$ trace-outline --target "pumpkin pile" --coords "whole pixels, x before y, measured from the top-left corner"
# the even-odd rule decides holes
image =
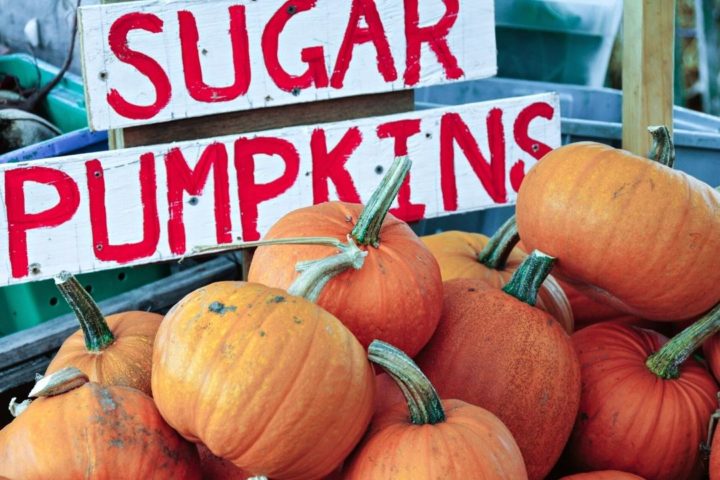
[[[0,433],[0,478],[169,478],[310,480],[315,479],[639,479],[656,480],[720,478],[720,454],[712,427],[717,418],[720,360],[720,218],[720,192],[672,168],[674,152],[667,129],[657,128],[651,160],[587,141],[550,151],[526,176],[519,190],[515,214],[490,238],[471,232],[445,232],[420,238],[389,210],[411,166],[408,157],[397,158],[365,206],[336,201],[298,209],[277,221],[257,248],[246,281],[215,282],[188,294],[163,317],[138,311],[104,317],[89,295],[70,274],[61,274],[55,282],[77,316],[81,329],[69,337],[31,393],[36,400],[10,404],[17,418]]]

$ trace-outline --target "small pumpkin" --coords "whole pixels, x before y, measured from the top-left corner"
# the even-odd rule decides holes
[[[230,461],[250,475],[281,479],[317,479],[332,472],[359,442],[371,418],[374,398],[374,376],[363,347],[338,319],[308,299],[315,299],[331,276],[349,267],[360,268],[365,254],[350,242],[347,250],[338,255],[299,266],[304,271],[288,292],[256,283],[232,282],[213,283],[189,294],[170,310],[157,333],[153,358],[152,385],[155,400],[164,418],[185,438],[202,443],[215,455]]]
[[[405,156],[396,160],[366,206],[341,202],[329,202],[295,210],[278,220],[265,236],[265,240],[301,237],[329,237],[343,241],[349,233],[354,240],[368,255],[363,268],[355,271],[347,271],[330,281],[318,299],[318,304],[341,320],[366,348],[373,339],[380,339],[396,345],[411,356],[415,355],[430,338],[437,325],[441,309],[442,285],[439,268],[435,259],[406,223],[387,213],[410,167],[410,162]],[[248,280],[277,288],[287,289],[299,274],[294,267],[299,262],[327,256],[333,248],[322,245],[284,245],[280,246],[261,246],[256,250],[248,275]]]
[[[102,385],[91,381],[79,370],[69,367],[43,378],[30,394],[43,397],[34,401],[7,426],[0,433],[0,475],[23,480],[43,480],[55,478],[91,478],[99,480],[118,479],[118,472],[122,472],[123,478],[142,479],[200,479],[200,465],[195,447],[184,440],[164,422],[151,398],[138,390],[124,386]]]
[[[74,312],[82,328],[65,340],[46,370],[47,375],[72,365],[84,372],[91,381],[106,385],[122,385],[138,389],[147,395],[151,395],[150,383],[153,345],[156,333],[163,317],[158,314],[141,311],[131,311],[108,316],[106,320],[90,295],[71,273],[63,272],[55,280],[58,288]]]
[[[369,358],[387,371],[405,394],[406,402],[387,411],[374,420],[366,437],[349,461],[345,479],[356,480],[391,478],[421,480],[440,478],[486,478],[516,480],[526,479],[527,475],[520,451],[510,432],[496,416],[484,409],[458,400],[441,400],[432,385],[410,358],[399,350],[383,342],[373,341],[369,348]]]
[[[708,421],[716,405],[715,396],[719,386],[702,364],[690,356],[706,338],[720,328],[720,306],[671,340],[656,332],[614,323],[595,324],[574,334],[572,340],[580,359],[583,383],[580,412],[567,447],[568,460],[579,470],[616,469],[659,480],[700,478],[703,470],[698,446],[705,437]]]
[[[609,146],[591,142],[580,142],[561,147],[549,153],[529,171],[519,190],[516,210],[518,230],[526,246],[531,249],[539,249],[559,258],[556,274],[582,284],[583,291],[621,310],[643,318],[664,321],[683,320],[704,313],[720,300],[720,208],[720,193],[705,183],[662,164]]]
[[[560,478],[560,480],[644,480],[642,477],[632,474],[614,470],[608,470],[602,471],[580,473],[571,475]]]
[[[539,252],[534,252],[523,261],[503,290],[476,279],[456,279],[444,283],[443,313],[436,334],[415,359],[442,396],[459,399],[477,405],[494,413],[511,431],[521,450],[530,479],[542,479],[548,474],[559,457],[570,433],[578,410],[580,395],[580,366],[567,333],[549,314],[532,306],[542,283],[551,269],[554,259]]]
[[[422,237],[421,239],[438,261],[443,282],[458,278],[475,278],[484,280],[494,287],[501,288],[506,284],[527,254],[516,246],[519,240],[515,219],[512,215],[491,238],[481,234],[458,231],[449,231]],[[567,296],[557,281],[550,275],[545,279],[538,295],[536,306],[546,311],[559,321],[570,335],[574,329],[573,311]]]

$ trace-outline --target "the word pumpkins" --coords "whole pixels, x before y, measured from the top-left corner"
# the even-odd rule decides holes
[[[528,172],[518,193],[516,215],[520,236],[528,249],[539,249],[558,258],[556,274],[573,280],[586,292],[624,311],[643,318],[667,321],[687,319],[707,311],[720,300],[720,193],[708,185],[682,172],[676,171],[659,161],[654,161],[598,143],[580,142],[561,147],[549,153]]]
[[[90,478],[94,480],[143,479],[168,480],[200,480],[200,463],[195,447],[183,439],[163,420],[151,398],[138,390],[122,386],[107,386],[88,381],[87,376],[72,366],[45,377],[39,381],[30,396],[41,396],[0,432],[0,474],[12,479],[23,480],[72,479]]]
[[[347,271],[330,281],[318,299],[318,304],[341,320],[366,348],[373,339],[387,341],[413,356],[424,346],[437,326],[441,310],[442,284],[438,264],[432,255],[406,223],[387,213],[410,167],[410,161],[405,157],[398,157],[363,210],[361,205],[342,202],[329,202],[296,210],[279,219],[265,236],[265,240],[301,237],[330,237],[344,242],[349,233],[354,240],[368,255],[363,269]],[[288,288],[298,275],[295,266],[298,262],[327,256],[333,248],[322,245],[293,245],[289,246],[264,246],[256,249],[247,280],[278,288]]]
[[[343,253],[302,266],[303,273],[288,291],[257,284],[231,281],[214,283],[190,293],[168,312],[156,338],[153,360],[152,387],[154,398],[163,417],[185,438],[202,443],[215,455],[230,461],[252,476],[264,476],[277,480],[308,480],[321,478],[334,470],[359,442],[372,417],[374,390],[373,372],[362,345],[338,319],[305,297],[314,298],[331,276],[351,266],[359,269],[365,254],[351,243]]]

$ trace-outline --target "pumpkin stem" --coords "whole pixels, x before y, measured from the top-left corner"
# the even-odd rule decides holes
[[[348,234],[348,243],[340,246],[341,253],[318,260],[303,261],[296,264],[296,270],[301,273],[287,290],[292,295],[301,296],[315,303],[325,285],[336,275],[343,272],[349,268],[360,269],[363,265],[367,252],[360,250]]]
[[[390,344],[377,340],[373,340],[368,349],[368,359],[383,368],[399,386],[407,400],[411,423],[416,425],[435,424],[444,422],[446,418],[442,404],[437,392],[429,380],[414,362],[403,352]]]
[[[335,247],[341,249],[346,246],[343,242],[335,238],[329,237],[293,237],[291,238],[282,238],[249,242],[236,242],[219,245],[211,245],[197,246],[192,249],[192,254],[209,253],[217,253],[247,248],[274,245],[290,245],[294,244],[309,245],[325,245]]]
[[[57,371],[38,380],[34,387],[28,395],[30,397],[48,397],[64,393],[79,387],[89,382],[88,376],[75,367],[71,366]]]
[[[657,376],[664,379],[674,379],[679,377],[681,364],[706,340],[720,330],[720,303],[708,313],[674,337],[656,352],[649,356],[646,362],[647,368]]]
[[[537,296],[542,285],[552,269],[556,258],[543,253],[538,250],[534,250],[529,256],[525,258],[508,282],[502,289],[504,292],[532,306],[536,304]]]
[[[656,161],[670,168],[674,168],[675,156],[675,150],[670,133],[667,127],[663,125],[658,126],[651,126],[647,128],[652,137],[652,145],[648,157],[652,160]]]
[[[88,351],[93,352],[99,352],[103,350],[113,343],[115,339],[103,316],[94,300],[73,275],[68,272],[64,271],[55,277],[55,282],[57,287],[70,307],[74,312],[79,322],[84,335],[85,344]]]
[[[371,245],[377,249],[380,241],[379,235],[384,220],[399,190],[411,167],[411,160],[406,156],[396,158],[379,185],[373,193],[359,217],[357,222],[351,233],[356,242],[361,245]]]
[[[513,215],[492,235],[483,249],[478,255],[478,261],[489,268],[497,270],[501,270],[505,268],[507,260],[515,246],[519,242],[520,238],[518,232],[515,216]]]
[[[28,399],[22,402],[17,402],[17,398],[13,397],[10,401],[8,408],[12,416],[16,418],[26,410],[30,405],[32,401]]]

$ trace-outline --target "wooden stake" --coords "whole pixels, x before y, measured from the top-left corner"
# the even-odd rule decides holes
[[[650,148],[651,138],[647,131],[649,125],[666,125],[672,131],[673,83],[675,15],[675,0],[624,0],[623,56],[623,148],[638,155],[646,156]]]

